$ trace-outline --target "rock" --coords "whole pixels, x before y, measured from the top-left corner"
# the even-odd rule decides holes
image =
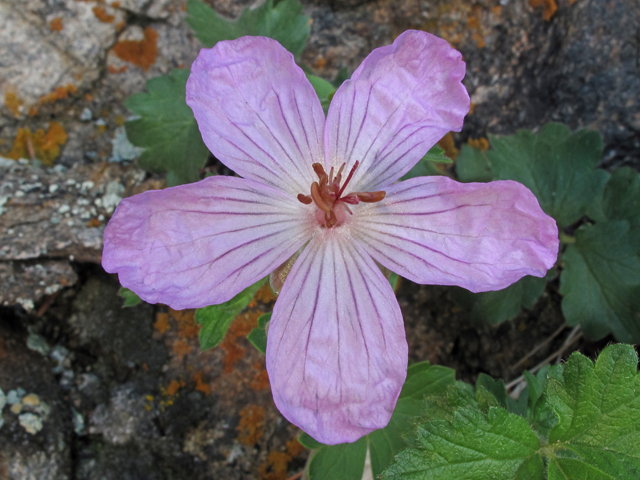
[[[0,337],[2,341],[2,348],[0,352],[0,388],[8,393],[7,400],[16,409],[17,413],[5,410],[3,417],[5,424],[0,430],[0,477],[15,480],[65,480],[71,478],[71,434],[70,407],[63,399],[63,395],[51,370],[50,360],[26,347],[26,335],[7,329],[5,324],[0,321]]]
[[[0,216],[0,276],[6,280],[0,286],[0,303],[7,305],[19,304],[27,310],[32,310],[36,302],[46,295],[52,295],[62,288],[74,285],[78,278],[70,262],[100,262],[102,247],[102,235],[106,219],[113,211],[121,199],[142,182],[145,173],[134,167],[109,164],[77,165],[70,169],[59,167],[45,169],[10,161],[0,165],[0,195],[5,199]]]

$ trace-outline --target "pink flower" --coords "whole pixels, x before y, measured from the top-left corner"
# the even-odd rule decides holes
[[[193,110],[205,143],[216,157],[244,178],[215,176],[193,184],[140,194],[122,201],[104,233],[103,268],[119,274],[120,282],[148,302],[163,302],[175,309],[195,308],[224,302],[271,272],[301,250],[276,302],[268,334],[267,364],[274,400],[282,415],[323,443],[351,442],[388,423],[406,375],[407,347],[402,316],[393,291],[378,264],[420,284],[458,285],[474,292],[502,289],[526,275],[543,276],[556,260],[559,237],[555,221],[543,213],[531,191],[514,181],[501,181],[484,184],[461,184],[445,177],[424,177],[396,183],[448,130],[460,131],[470,100],[461,82],[466,69],[460,54],[444,41],[425,32],[407,30],[391,45],[374,50],[335,94],[325,119],[318,97],[289,52],[270,38],[248,37],[218,43],[214,48],[202,50],[192,67],[187,87],[187,102]]]

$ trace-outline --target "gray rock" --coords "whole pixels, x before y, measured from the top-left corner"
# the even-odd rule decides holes
[[[143,180],[143,173],[134,167],[124,167],[113,164],[77,165],[70,169],[61,168],[45,169],[13,162],[8,166],[0,166],[0,196],[7,199],[2,206],[3,213],[0,217],[0,276],[6,280],[0,285],[0,303],[7,305],[20,304],[27,310],[31,310],[39,299],[76,283],[77,276],[71,265],[71,261],[100,262],[104,221],[115,208],[120,199]],[[103,201],[106,194],[109,201],[105,208]]]

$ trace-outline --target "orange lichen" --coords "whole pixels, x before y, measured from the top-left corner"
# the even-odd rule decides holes
[[[187,343],[181,339],[177,339],[172,346],[172,350],[179,359],[183,358],[183,357],[191,352],[193,348]]]
[[[288,471],[288,463],[292,460],[291,456],[286,453],[278,451],[271,451],[269,454],[266,462],[260,465],[259,470],[260,478],[263,480],[286,480],[288,477],[287,473]]]
[[[101,226],[103,224],[97,218],[93,218],[85,225],[89,228],[93,228]]]
[[[119,22],[116,25],[116,31],[119,32],[126,26],[126,22],[124,20]]]
[[[176,322],[178,326],[178,337],[184,339],[189,339],[198,337],[200,326],[195,323],[195,309],[178,311],[170,309],[169,313]]]
[[[51,20],[49,25],[50,29],[50,30],[58,32],[63,30],[64,26],[62,17],[56,17]]]
[[[274,451],[270,452],[268,456],[267,461],[260,465],[259,469],[259,473],[262,480],[287,480],[288,464],[289,463],[306,449],[295,439],[286,442],[287,450],[286,452]]]
[[[111,4],[111,6],[114,8],[120,8],[121,4],[119,1],[116,1]]]
[[[476,43],[476,44],[478,48],[483,48],[487,45],[486,44],[482,36],[476,32],[475,31],[472,35],[472,37]]]
[[[62,86],[58,87],[50,93],[46,95],[41,96],[38,102],[39,107],[44,104],[52,103],[58,100],[64,99],[68,98],[71,94],[73,94],[77,91],[77,87],[72,84],[67,84],[66,86]]]
[[[489,149],[489,143],[487,139],[486,138],[472,139],[470,138],[468,141],[468,145],[473,148],[483,151],[485,151]]]
[[[158,52],[157,44],[158,32],[151,27],[146,27],[144,31],[144,39],[139,41],[133,40],[126,40],[120,41],[114,46],[113,50],[116,56],[122,60],[133,64],[139,66],[146,71],[155,63]]]
[[[185,381],[173,379],[167,387],[168,388],[164,389],[163,393],[170,396],[174,396],[181,387],[182,389],[185,385]]]
[[[95,16],[100,22],[107,23],[111,23],[115,20],[115,16],[108,14],[104,7],[99,6],[95,6],[92,10]]]
[[[254,296],[254,300],[267,304],[271,303],[271,302],[275,301],[275,296],[269,285],[267,281],[258,291]]]
[[[305,447],[299,442],[297,438],[295,438],[291,440],[286,442],[287,449],[287,453],[293,458],[297,457],[300,454],[305,451]]]
[[[5,95],[5,106],[12,112],[14,116],[18,117],[20,113],[20,107],[23,103],[18,97],[14,91],[8,91]]]
[[[85,94],[85,100],[89,102],[93,101],[93,96],[90,94]]]
[[[166,333],[171,327],[169,322],[169,318],[168,314],[163,312],[156,313],[156,321],[153,326],[155,330],[162,334]]]
[[[557,11],[557,5],[555,0],[529,0],[529,4],[534,8],[543,7],[543,18],[545,21],[549,21]]]
[[[470,103],[470,106],[468,114],[469,115],[473,114],[474,109],[475,107],[475,103]]]
[[[236,341],[240,337],[245,337],[251,330],[257,326],[257,318],[264,312],[258,311],[244,313],[237,316],[231,324],[220,346],[225,351],[225,357],[223,358],[224,370],[225,373],[231,373],[236,362],[242,359],[246,353],[246,349],[238,345]]]
[[[67,133],[59,122],[51,122],[46,134],[42,128],[33,133],[27,128],[19,128],[11,150],[4,156],[17,160],[21,158],[29,158],[36,159],[48,166],[53,165],[53,162],[60,152],[60,148],[67,140]]]
[[[208,396],[211,392],[211,386],[208,384],[203,382],[202,379],[202,371],[198,371],[193,374],[193,379],[196,383],[195,390],[203,393]]]
[[[247,405],[239,412],[240,420],[236,429],[239,433],[238,437],[238,441],[244,445],[251,446],[257,443],[261,438],[264,432],[265,407],[257,405]]]
[[[441,148],[445,150],[445,155],[453,160],[458,156],[459,150],[455,147],[455,143],[451,132],[449,132],[437,143]]]
[[[267,371],[262,361],[257,361],[254,365],[256,372],[249,386],[254,390],[260,391],[269,388],[269,379]]]

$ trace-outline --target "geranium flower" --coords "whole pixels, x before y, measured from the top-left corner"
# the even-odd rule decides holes
[[[268,337],[266,362],[275,403],[283,416],[326,445],[352,441],[388,423],[406,375],[408,351],[402,316],[396,297],[379,264],[419,284],[457,285],[475,292],[502,289],[526,275],[543,276],[556,260],[559,238],[555,221],[543,213],[533,193],[514,181],[501,181],[484,184],[461,184],[440,175],[397,182],[448,130],[460,131],[470,100],[461,82],[466,69],[460,54],[444,41],[425,32],[407,30],[391,45],[374,50],[333,97],[326,120],[317,96],[291,54],[274,40],[254,36],[220,42],[213,48],[202,50],[192,67],[187,87],[187,102],[194,112],[204,141],[217,158],[244,178],[214,176],[193,184],[144,193],[122,200],[106,229],[103,266],[147,302],[163,302],[175,309],[194,308],[225,302],[299,253],[274,307]]]

